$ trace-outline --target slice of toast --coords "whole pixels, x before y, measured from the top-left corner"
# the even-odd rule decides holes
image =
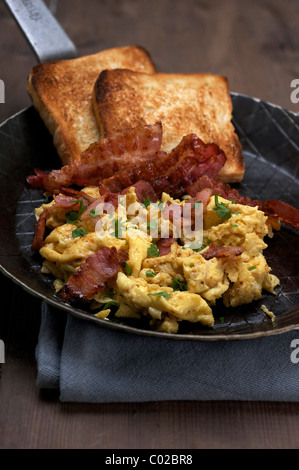
[[[161,121],[163,126],[162,149],[169,152],[179,143],[183,136],[195,132],[205,143],[216,142],[226,154],[227,162],[220,172],[218,177],[227,182],[238,182],[242,180],[244,173],[244,161],[240,142],[231,121],[232,117],[232,106],[227,79],[221,75],[203,74],[175,74],[157,73],[149,74],[120,69],[103,71],[99,76],[95,84],[93,96],[93,104],[96,117],[103,136],[110,136],[118,130]]]
[[[80,154],[92,143],[102,138],[92,108],[92,96],[94,84],[101,71],[105,69],[116,68],[123,68],[150,73],[155,72],[155,67],[149,55],[143,48],[135,46],[107,49],[91,55],[69,60],[54,61],[37,65],[33,68],[29,76],[27,88],[34,105],[53,137],[53,141],[61,160],[64,165],[80,158]]]

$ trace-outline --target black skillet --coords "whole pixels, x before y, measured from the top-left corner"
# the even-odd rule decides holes
[[[250,304],[228,309],[220,303],[214,308],[215,328],[209,329],[197,324],[181,323],[179,333],[175,335],[151,331],[146,323],[113,319],[109,321],[96,318],[87,309],[77,308],[61,300],[60,296],[54,292],[52,278],[40,273],[42,261],[39,255],[32,253],[31,248],[35,224],[34,208],[40,206],[44,199],[41,191],[29,187],[26,183],[26,177],[36,167],[46,170],[60,168],[61,164],[48,132],[34,108],[30,107],[11,117],[0,126],[0,215],[1,219],[0,242],[0,271],[27,291],[61,310],[68,312],[84,320],[92,321],[101,326],[138,334],[155,336],[161,338],[214,341],[219,340],[246,339],[282,333],[299,327],[299,280],[298,271],[299,259],[298,234],[292,228],[285,226],[271,239],[267,239],[268,247],[265,254],[274,274],[280,278],[281,284],[276,290],[276,296],[264,292],[261,299]],[[299,184],[298,178],[299,166],[299,117],[293,113],[272,104],[236,93],[231,93],[233,105],[233,122],[243,146],[246,170],[243,182],[236,186],[240,193],[259,200],[280,199],[298,208]],[[28,9],[26,2],[6,0],[25,34],[29,39],[40,62],[56,58],[71,58],[77,56],[75,48],[42,2],[35,2],[33,10]],[[42,32],[45,20],[49,29],[53,28],[51,37],[58,38],[59,51],[52,48],[48,54],[47,37],[37,41],[32,37],[32,26],[38,24]],[[275,314],[274,322],[263,312],[262,304]],[[66,40],[67,50],[62,46]],[[16,12],[17,3],[21,9]]]

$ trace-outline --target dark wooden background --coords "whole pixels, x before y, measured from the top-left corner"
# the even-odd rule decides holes
[[[164,403],[91,405],[85,404],[61,404],[55,392],[40,393],[36,386],[36,367],[34,355],[40,320],[40,303],[1,275],[1,293],[0,338],[6,342],[6,360],[0,371],[0,448],[53,448],[156,449],[279,448],[299,448],[299,403],[225,402],[168,402]],[[209,0],[59,0],[46,2],[76,45],[82,55],[110,47],[136,44],[144,46],[150,53],[160,72],[211,72],[228,76],[231,90],[275,103],[295,112],[299,112],[299,104],[293,104],[290,99],[292,79],[299,78],[299,0]],[[0,105],[0,122],[30,104],[26,91],[26,78],[31,68],[36,62],[34,55],[2,2],[0,8],[0,79],[5,81],[6,103]]]

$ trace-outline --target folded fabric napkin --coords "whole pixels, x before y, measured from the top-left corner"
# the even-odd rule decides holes
[[[61,402],[88,402],[92,403],[125,402],[140,402],[174,400],[228,400],[271,401],[299,401],[299,364],[291,358],[296,358],[293,340],[297,339],[299,347],[299,331],[293,331],[279,335],[249,340],[240,340],[208,342],[164,339],[131,334],[107,328],[103,328],[93,322],[83,321],[69,314],[56,310],[44,303],[42,307],[42,319],[36,354],[38,370],[37,384],[39,388],[59,389]]]

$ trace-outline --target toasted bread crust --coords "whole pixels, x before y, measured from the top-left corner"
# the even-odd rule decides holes
[[[143,72],[151,73],[155,72],[155,67],[148,53],[142,48],[138,46],[128,46],[130,47],[115,48],[75,59],[58,61],[36,65],[32,70],[28,78],[27,89],[34,105],[53,137],[54,144],[63,164],[79,159],[82,152],[92,143],[100,139],[101,135],[92,107],[92,96],[94,84],[100,72],[105,69],[116,68],[127,68]]]
[[[227,156],[227,162],[219,174],[220,178],[227,182],[238,182],[242,180],[244,173],[244,162],[241,145],[231,122],[232,114],[232,106],[227,78],[219,75],[205,74],[174,74],[156,73],[148,74],[126,70],[106,70],[101,73],[95,83],[93,94],[93,105],[95,113],[102,135],[106,137],[111,135],[118,130],[161,121],[163,125],[163,133],[162,150],[171,151],[180,141],[184,135],[195,133],[205,142],[215,142],[220,146]]]

